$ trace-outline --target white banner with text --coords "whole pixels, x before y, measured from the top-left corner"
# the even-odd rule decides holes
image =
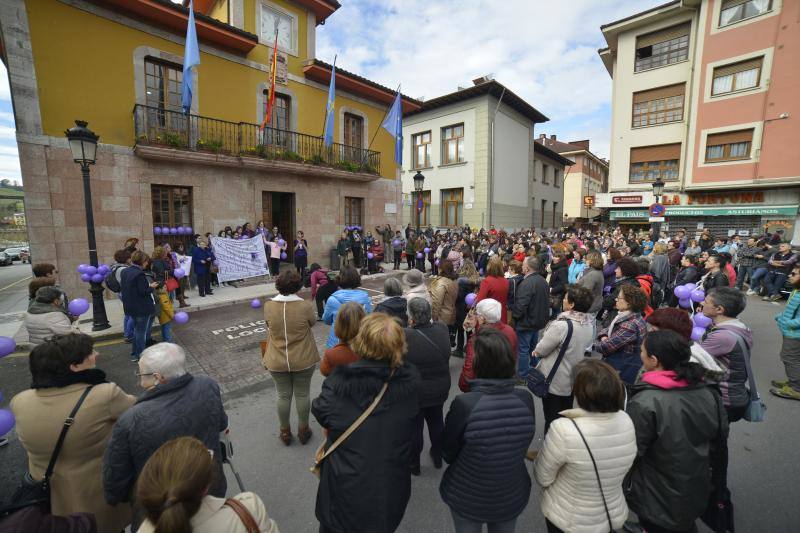
[[[218,262],[219,271],[217,275],[220,282],[249,278],[268,274],[268,265],[262,237],[259,235],[252,238],[239,240],[217,237],[210,237],[214,254]]]

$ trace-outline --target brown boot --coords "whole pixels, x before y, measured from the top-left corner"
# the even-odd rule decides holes
[[[292,433],[290,428],[281,428],[280,433],[280,439],[286,446],[290,445],[293,439]]]
[[[180,297],[179,299],[178,297],[179,303],[179,308],[184,308],[189,307],[189,304],[186,303],[184,297]]]
[[[298,429],[298,434],[297,436],[300,443],[304,445],[310,440],[312,436],[312,432],[308,426],[303,426]]]

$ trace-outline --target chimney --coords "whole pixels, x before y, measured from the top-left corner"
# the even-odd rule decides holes
[[[474,85],[475,86],[492,81],[493,79],[493,74],[488,74],[472,80]]]
[[[557,136],[555,134],[553,134],[549,136],[552,141],[556,141],[557,140]]]
[[[588,140],[571,141],[568,143],[577,146],[585,150],[589,151],[590,149],[590,141],[587,139]]]

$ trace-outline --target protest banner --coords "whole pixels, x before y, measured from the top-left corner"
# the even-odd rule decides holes
[[[268,264],[261,235],[252,238],[236,240],[218,237],[210,237],[214,254],[218,262],[219,271],[217,275],[220,282],[250,278],[268,274]]]

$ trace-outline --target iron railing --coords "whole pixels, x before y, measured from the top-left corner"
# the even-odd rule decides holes
[[[328,166],[353,172],[380,173],[380,152],[336,143],[325,146],[322,138],[293,131],[267,127],[262,130],[258,124],[242,122],[232,122],[150,106],[135,104],[133,112],[137,145],[159,145],[184,150],[218,153],[227,155],[258,157],[271,160],[279,160]]]

